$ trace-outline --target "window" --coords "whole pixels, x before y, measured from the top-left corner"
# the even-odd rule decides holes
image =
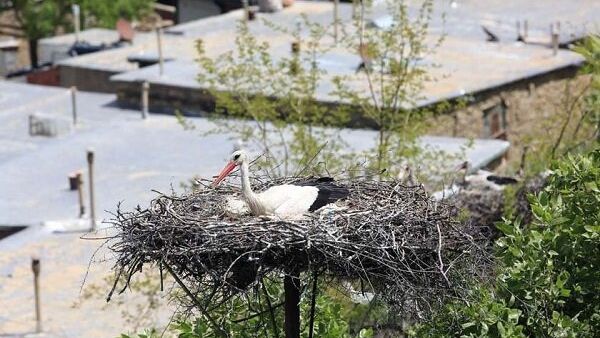
[[[482,136],[485,138],[502,139],[506,139],[506,114],[507,106],[504,100],[499,103],[491,106],[483,110],[484,127]]]

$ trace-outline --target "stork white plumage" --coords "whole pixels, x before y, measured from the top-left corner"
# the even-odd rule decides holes
[[[463,162],[458,168],[464,170],[463,180],[462,185],[479,188],[498,190],[503,190],[507,184],[508,185],[518,183],[518,179],[513,177],[497,175],[487,171],[479,169],[474,173],[470,174],[471,170],[471,163],[468,161]]]
[[[248,157],[243,150],[238,150],[232,154],[229,162],[212,184],[217,185],[238,166],[240,168],[241,178],[241,190],[245,205],[240,205],[239,201],[232,200],[228,201],[229,206],[241,210],[246,206],[253,215],[274,215],[284,219],[292,219],[300,217],[308,212],[315,211],[329,204],[348,196],[349,192],[347,188],[335,185],[332,178],[327,177],[314,179],[309,179],[288,184],[274,186],[260,193],[254,193],[250,185]]]

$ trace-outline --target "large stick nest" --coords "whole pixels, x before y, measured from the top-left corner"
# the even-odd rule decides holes
[[[207,187],[179,196],[160,195],[152,201],[147,209],[129,212],[117,211],[111,223],[120,231],[109,241],[111,250],[118,256],[114,268],[121,280],[129,281],[145,262],[168,268],[175,272],[187,285],[197,289],[207,288],[224,293],[244,291],[267,274],[313,271],[336,278],[358,280],[371,291],[378,292],[389,301],[406,304],[407,299],[425,300],[438,299],[456,288],[466,272],[471,278],[474,270],[481,269],[479,243],[486,240],[476,228],[459,223],[451,216],[456,213],[452,205],[434,203],[420,186],[410,187],[394,182],[347,180],[338,183],[349,188],[350,196],[340,210],[318,214],[312,214],[299,221],[266,220],[252,215],[233,220],[224,211],[225,197],[239,194],[239,187],[227,184],[216,187]],[[292,182],[296,179],[287,178],[268,182],[255,179],[255,190],[263,190],[272,185]]]

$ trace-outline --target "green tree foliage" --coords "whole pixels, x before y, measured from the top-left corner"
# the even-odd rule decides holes
[[[467,303],[450,303],[432,322],[418,326],[412,333],[416,337],[596,337],[600,329],[600,229],[600,148],[587,155],[571,156],[553,165],[548,187],[536,196],[530,196],[530,201],[535,220],[526,228],[521,227],[518,221],[504,221],[497,226],[506,235],[497,241],[499,267],[495,287],[466,294]]]
[[[10,2],[10,6],[0,8],[0,12],[10,10],[14,12],[15,18],[29,41],[29,49],[32,66],[37,66],[37,41],[42,38],[53,35],[59,27],[67,27],[69,24],[69,18],[68,14],[73,0],[38,1],[34,0],[14,0]]]
[[[152,5],[156,0],[113,0],[109,1],[101,0],[76,0],[81,5],[81,9],[85,16],[85,27],[101,27],[114,29],[116,22],[119,18],[130,20],[134,20],[142,18],[152,12]]]
[[[37,66],[37,40],[53,35],[60,31],[70,31],[73,26],[71,11],[71,5],[76,4],[82,5],[82,17],[85,21],[89,21],[98,26],[113,28],[116,21],[120,16],[129,19],[139,18],[141,14],[148,12],[155,0],[117,0],[113,1],[99,0],[11,0],[9,6],[1,7],[0,11],[13,11],[17,21],[29,41],[30,57],[32,66]],[[90,20],[85,20],[86,16]]]

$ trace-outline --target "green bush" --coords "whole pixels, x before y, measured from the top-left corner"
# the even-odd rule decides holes
[[[428,323],[419,325],[412,330],[411,334],[416,337],[597,337],[600,325],[600,148],[587,155],[567,158],[553,165],[547,188],[536,196],[529,196],[535,220],[526,228],[521,227],[518,221],[503,221],[496,226],[506,235],[497,241],[499,268],[494,288],[479,287],[464,295],[466,301],[449,304]]]
[[[567,336],[571,334],[579,336],[593,336],[592,332],[600,332],[600,232],[600,148],[587,156],[571,157],[554,165],[548,188],[536,196],[530,196],[530,202],[535,219],[532,225],[526,229],[520,228],[518,222],[506,222],[498,226],[507,235],[498,241],[500,259],[504,267],[497,279],[505,297],[513,296],[519,299],[526,318],[528,331],[534,336]]]

